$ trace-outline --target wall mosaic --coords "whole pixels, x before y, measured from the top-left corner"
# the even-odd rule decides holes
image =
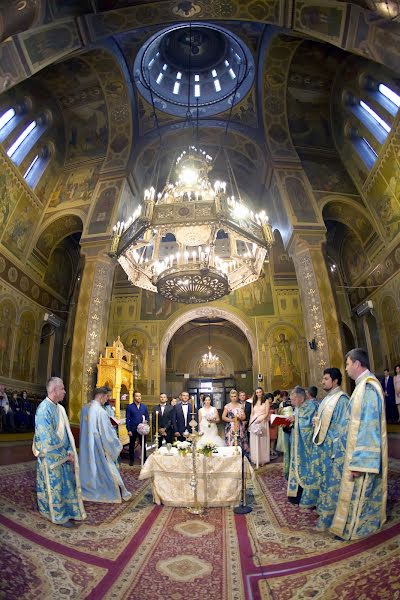
[[[32,233],[40,219],[41,210],[37,202],[34,202],[32,195],[24,189],[16,207],[10,218],[6,229],[2,237],[2,244],[19,259],[23,259],[32,237]]]
[[[297,336],[291,328],[282,325],[270,331],[265,339],[266,346],[269,350],[269,362],[271,370],[271,385],[272,389],[291,389],[302,380],[301,375],[301,366],[300,359],[301,343]]]
[[[123,184],[123,180],[110,181],[100,183],[96,191],[96,199],[94,207],[90,217],[90,222],[88,228],[88,235],[104,233],[109,229],[111,219],[113,219],[114,210]]]
[[[49,206],[52,208],[66,202],[75,202],[84,203],[90,201],[96,186],[100,172],[102,162],[85,166],[84,167],[75,169],[71,172],[63,173],[54,190],[50,197]]]
[[[12,376],[17,379],[28,381],[31,379],[35,380],[32,363],[34,342],[36,335],[36,330],[35,317],[29,310],[21,314],[17,331]]]

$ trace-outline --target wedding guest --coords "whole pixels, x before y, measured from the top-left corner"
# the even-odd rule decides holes
[[[5,386],[2,384],[0,384],[0,407],[1,415],[2,431],[8,431],[15,432],[14,413],[12,409],[11,405],[5,390]]]
[[[249,451],[246,432],[244,423],[246,419],[244,409],[239,401],[238,393],[236,389],[231,389],[229,396],[229,402],[225,405],[222,416],[222,420],[226,423],[225,428],[225,444],[228,446],[233,446],[235,442],[234,432],[238,432],[237,440],[237,444],[242,447],[243,451],[247,455]]]
[[[15,427],[17,431],[21,431],[26,429],[26,422],[25,415],[23,410],[23,406],[22,399],[15,390],[11,397],[11,407],[14,414],[14,421]]]
[[[137,429],[138,425],[144,421],[149,421],[149,415],[147,407],[141,402],[141,393],[135,389],[133,396],[134,396],[134,402],[128,405],[126,412],[126,425],[129,437],[129,465],[133,467],[134,461],[134,452],[136,439],[138,439],[140,445],[142,445],[142,436],[138,435]],[[143,438],[144,448],[142,452],[144,451],[144,460],[146,460],[146,436]]]
[[[306,400],[310,400],[313,402],[317,409],[318,409],[319,404],[319,400],[317,398],[318,392],[318,388],[315,386],[309,386],[306,390]]]
[[[398,417],[397,420],[400,420],[400,364],[396,364],[394,368],[394,376],[395,398],[398,413]]]
[[[34,408],[34,403],[29,400],[27,392],[24,390],[22,393],[22,408],[25,415],[26,425],[27,429],[30,430],[34,429],[34,416],[35,412]]]
[[[398,414],[396,404],[395,394],[394,377],[390,376],[389,368],[384,368],[384,377],[380,381],[383,390],[385,402],[385,408],[386,420],[391,423],[396,422],[398,418]]]
[[[268,400],[266,400],[265,394],[263,388],[257,387],[253,396],[253,405],[251,414],[249,427],[250,437],[250,456],[251,462],[255,464],[256,468],[270,462],[270,446],[269,425],[268,421],[270,405]]]
[[[283,452],[284,456],[284,475],[287,480],[289,473],[290,449],[290,439],[292,428],[292,426],[288,426],[286,427],[279,427],[277,446],[277,451]],[[287,391],[281,391],[281,401],[279,407],[278,414],[285,417],[293,417],[293,408],[290,401]]]
[[[170,404],[173,407],[175,407],[177,403],[177,400],[174,396],[172,399],[171,397]]]
[[[244,391],[240,391],[239,394],[239,400],[244,410],[246,418],[245,422],[244,422],[246,434],[249,442],[249,435],[248,428],[252,407],[252,398],[248,399],[246,398],[246,394]]]
[[[277,441],[279,427],[275,425],[275,426],[271,425],[269,421],[270,414],[277,414],[279,409],[279,402],[276,402],[272,393],[267,393],[265,397],[270,403],[270,407],[268,417],[269,428],[270,438],[270,458],[273,459],[277,458],[278,454],[275,449]]]
[[[186,432],[190,433],[191,431],[190,421],[192,420],[192,412],[194,412],[194,418],[197,422],[198,420],[197,410],[194,404],[189,403],[189,393],[185,391],[180,393],[181,401],[175,407],[172,414],[172,426],[175,437],[179,439],[179,441],[185,441],[184,433]]]
[[[159,433],[158,444],[160,448],[164,440],[167,443],[172,443],[173,439],[173,432],[172,415],[174,407],[167,403],[167,396],[165,393],[161,393],[159,399],[159,404],[153,408],[153,413],[152,420],[154,431],[155,433],[156,421],[157,419],[158,421],[158,435]],[[158,419],[156,417],[158,411]]]

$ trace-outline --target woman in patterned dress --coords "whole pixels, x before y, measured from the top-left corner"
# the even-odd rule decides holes
[[[239,401],[238,392],[233,389],[230,392],[230,402],[225,405],[222,416],[222,420],[226,422],[225,429],[225,442],[227,446],[233,446],[235,438],[234,433],[236,426],[239,434],[237,440],[238,445],[242,447],[246,455],[248,454],[249,450],[244,422],[246,419],[244,409]]]

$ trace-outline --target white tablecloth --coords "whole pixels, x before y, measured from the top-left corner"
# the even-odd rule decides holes
[[[197,492],[198,500],[202,506],[208,507],[225,506],[234,506],[239,504],[241,496],[242,460],[240,454],[235,454],[234,449],[227,447],[218,449],[218,453],[206,458],[202,454],[196,453],[197,481]],[[185,507],[194,506],[194,498],[193,489],[190,485],[193,469],[192,455],[190,451],[184,458],[172,449],[171,456],[162,451],[150,455],[143,467],[140,474],[139,479],[152,478],[154,500],[156,504],[163,504],[168,506]],[[253,475],[252,467],[245,457],[245,473],[247,479]]]

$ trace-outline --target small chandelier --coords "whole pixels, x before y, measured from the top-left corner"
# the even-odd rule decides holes
[[[208,371],[210,370],[214,370],[216,366],[220,361],[219,356],[212,354],[211,337],[211,324],[208,320],[208,352],[203,355],[201,361],[202,367]]]
[[[208,174],[212,166],[212,157],[203,150],[191,145],[176,160],[177,177],[175,183],[168,182],[162,191],[156,195],[155,188],[144,191],[144,204],[139,206],[127,222],[118,222],[114,227],[111,255],[115,256],[133,285],[158,293],[171,301],[192,304],[214,301],[258,279],[269,249],[273,242],[273,233],[265,211],[256,214],[247,208],[243,202],[227,194],[226,183],[221,181],[210,182]]]

